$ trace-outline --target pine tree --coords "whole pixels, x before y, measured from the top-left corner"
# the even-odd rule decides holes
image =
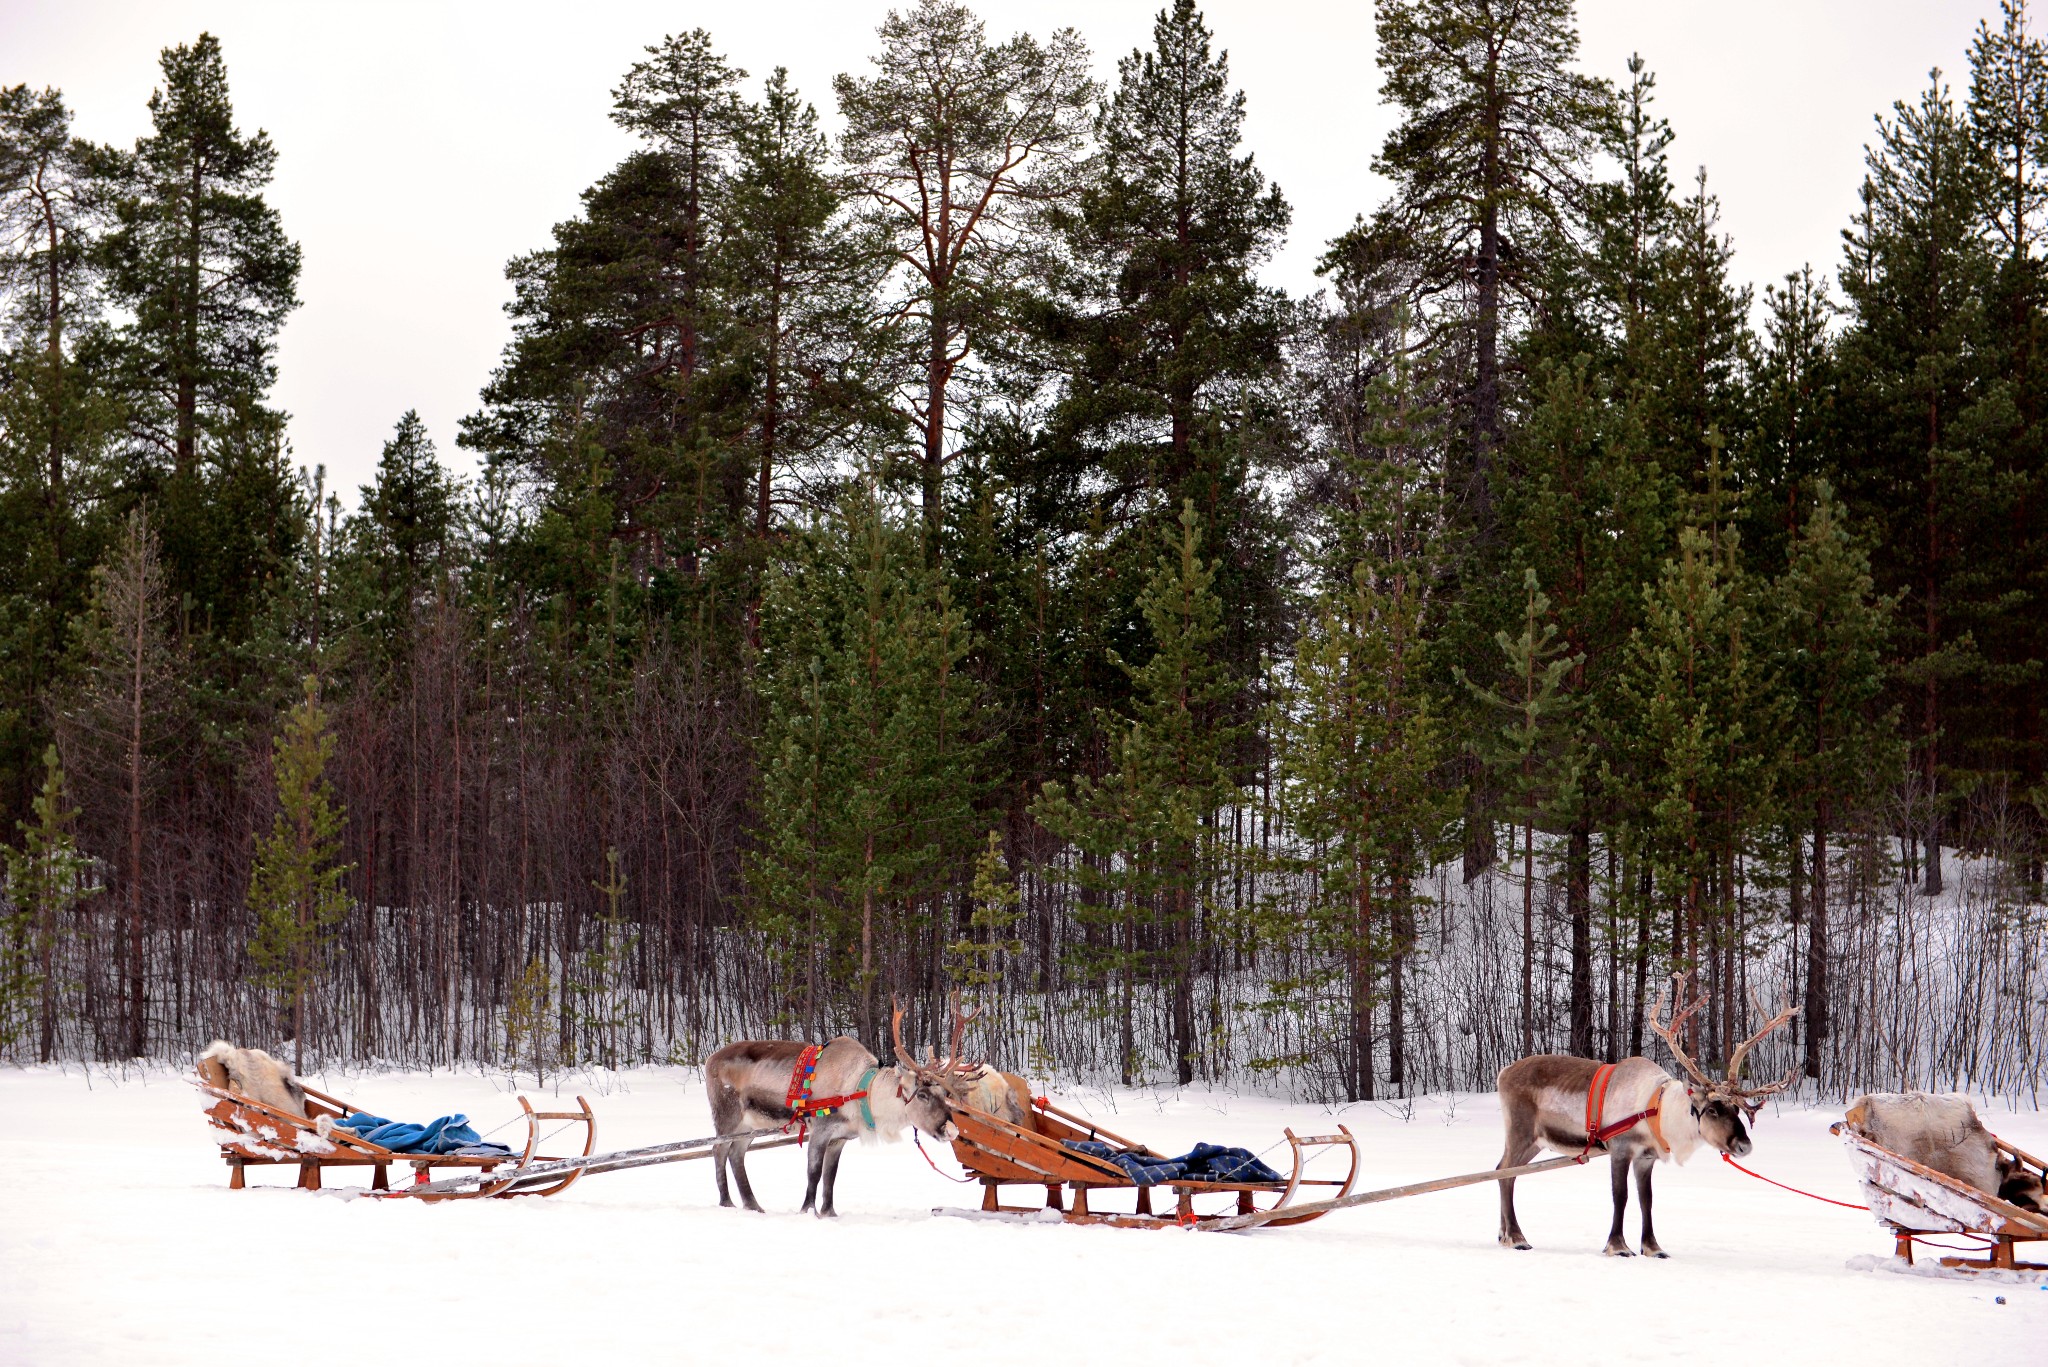
[[[350,867],[338,861],[345,815],[325,774],[336,744],[321,702],[317,678],[309,674],[303,682],[303,699],[287,713],[272,748],[278,807],[268,834],[258,839],[247,899],[257,927],[248,949],[260,979],[289,1003],[288,1020],[294,1038],[294,1070],[303,1070],[309,1024],[308,999],[319,978],[325,953],[351,906],[343,881]]]
[[[1123,1072],[1128,1081],[1136,1065],[1131,1013],[1138,915],[1149,909],[1160,949],[1154,964],[1165,980],[1173,1071],[1182,1085],[1192,1082],[1200,1060],[1195,1004],[1196,950],[1200,933],[1216,914],[1207,893],[1222,858],[1216,816],[1240,797],[1227,765],[1236,730],[1225,719],[1240,687],[1215,657],[1214,645],[1221,633],[1222,604],[1212,589],[1218,564],[1200,558],[1201,520],[1189,500],[1183,504],[1178,535],[1158,558],[1141,602],[1154,650],[1142,666],[1116,661],[1130,677],[1133,697],[1129,719],[1106,720],[1113,767],[1100,781],[1078,776],[1071,786],[1049,782],[1032,814],[1048,831],[1092,856],[1122,866],[1106,885],[1123,897]]]
[[[1982,206],[1996,273],[1985,302],[1997,418],[1989,442],[1995,481],[2008,491],[1999,555],[1985,570],[1985,608],[1974,628],[1983,641],[1989,697],[1982,727],[2000,738],[1993,766],[2011,773],[2017,792],[2041,792],[2048,753],[2040,694],[2048,666],[2048,632],[2043,631],[2039,606],[2048,596],[2048,531],[2039,512],[2048,496],[2048,358],[2043,345],[2044,311],[2048,311],[2048,265],[2043,256],[2044,230],[2048,230],[2048,46],[2033,32],[2027,0],[2001,0],[1998,29],[1981,20],[1970,50],[1969,135],[1986,166],[1987,184]],[[2029,880],[2038,884],[2048,841],[2048,823],[2034,803],[2018,804],[2029,849],[2015,852],[2027,863]]]
[[[106,170],[114,185],[115,226],[103,245],[112,297],[135,315],[126,333],[132,350],[133,426],[144,443],[170,457],[176,474],[189,475],[197,469],[205,439],[233,430],[247,408],[258,407],[275,377],[274,349],[285,316],[296,306],[300,253],[261,194],[274,172],[277,153],[265,132],[245,136],[236,128],[219,40],[203,33],[194,44],[165,48],[160,61],[163,84],[149,99],[152,130],[127,154],[108,154]]]
[[[381,451],[374,482],[361,487],[357,510],[347,521],[342,542],[335,547],[336,593],[348,599],[346,611],[356,629],[372,638],[381,661],[397,662],[415,625],[415,611],[462,555],[462,486],[439,461],[433,441],[415,410],[402,415]]]
[[[1859,460],[1843,464],[1844,496],[1860,523],[1879,527],[1884,554],[1874,567],[1881,588],[1901,594],[1902,682],[1911,693],[1918,813],[1927,892],[1940,891],[1942,830],[1954,786],[1942,772],[1964,758],[1948,723],[1982,663],[1968,626],[1980,605],[1969,590],[1974,548],[1993,542],[1996,492],[1980,442],[1985,291],[1991,265],[1980,236],[1985,166],[1938,71],[1916,104],[1896,103],[1892,118],[1879,120],[1877,144],[1868,150],[1862,205],[1847,236],[1847,260],[1841,282],[1854,310],[1854,324],[1841,343],[1845,449],[1859,450]]]
[[[1437,856],[1457,803],[1436,778],[1452,739],[1430,690],[1431,598],[1442,572],[1441,513],[1430,467],[1421,459],[1427,415],[1415,413],[1410,376],[1400,363],[1375,386],[1359,450],[1333,453],[1339,478],[1327,553],[1329,580],[1301,629],[1275,708],[1283,811],[1295,836],[1304,843],[1321,901],[1310,910],[1318,938],[1342,965],[1346,1018],[1339,1049],[1346,1100],[1369,1099],[1375,1090],[1373,1017],[1383,971],[1387,981],[1389,1081],[1405,1086],[1403,960],[1412,937],[1416,879]],[[1316,994],[1326,985],[1314,980],[1286,986]]]
[[[1564,650],[1581,661],[1568,674],[1563,687],[1581,704],[1559,719],[1553,761],[1577,780],[1551,795],[1548,812],[1564,827],[1565,899],[1570,930],[1570,1053],[1593,1054],[1593,859],[1595,835],[1616,819],[1616,797],[1600,780],[1613,738],[1600,720],[1610,701],[1631,632],[1643,617],[1642,585],[1655,577],[1677,513],[1677,479],[1647,446],[1638,386],[1602,378],[1595,356],[1583,354],[1559,363],[1540,356],[1551,340],[1535,341],[1534,403],[1508,450],[1516,477],[1502,495],[1502,524],[1508,555],[1545,586]],[[1636,352],[1648,353],[1648,320],[1642,323]],[[1634,367],[1623,358],[1613,368],[1626,373]],[[1625,332],[1615,340],[1626,352]]]
[[[1834,456],[1831,410],[1835,383],[1834,344],[1828,330],[1835,310],[1825,280],[1806,267],[1786,276],[1782,285],[1766,285],[1764,337],[1748,385],[1752,416],[1747,440],[1738,447],[1741,478],[1755,491],[1746,506],[1749,516],[1745,542],[1761,563],[1782,565],[1803,521],[1799,502]]]
[[[1592,234],[1589,272],[1594,289],[1593,303],[1605,316],[1619,354],[1619,373],[1624,386],[1637,380],[1654,313],[1659,254],[1677,214],[1667,156],[1674,135],[1667,120],[1652,112],[1656,79],[1639,53],[1628,60],[1630,83],[1617,100],[1616,117],[1603,128],[1601,142],[1620,172],[1614,180],[1594,184],[1589,190],[1589,218]]]
[[[805,1015],[821,1024],[839,994],[851,994],[866,1038],[877,1040],[878,1005],[885,991],[933,982],[950,927],[948,889],[971,855],[982,746],[971,727],[976,690],[959,666],[970,641],[940,574],[923,566],[920,536],[898,523],[868,481],[847,494],[837,515],[792,546],[788,560],[771,575],[763,613],[766,715],[759,744],[762,781],[760,847],[747,866],[758,922],[795,949]]]
[[[706,326],[716,231],[722,226],[722,206],[745,119],[736,86],[747,75],[715,51],[710,33],[700,27],[646,48],[647,58],[634,64],[614,94],[614,120],[652,146],[667,165],[678,193],[675,216],[680,238],[674,247],[677,284],[673,292],[674,314],[667,322],[674,331],[673,371],[686,386],[704,364],[702,336]]]
[[[98,890],[92,879],[93,862],[80,853],[70,828],[79,813],[68,804],[64,772],[54,743],[44,750],[44,783],[33,805],[34,819],[18,823],[23,839],[21,849],[6,848],[7,895],[16,910],[0,922],[0,1049],[13,1044],[30,1018],[35,1022],[37,1061],[47,1063],[55,1058],[58,977],[57,954],[74,908]]]
[[[720,242],[719,275],[734,333],[733,348],[745,410],[736,427],[754,454],[751,533],[759,541],[771,536],[778,503],[786,509],[830,468],[832,457],[879,433],[892,437],[900,428],[881,392],[882,361],[872,340],[873,297],[888,264],[870,235],[849,220],[816,114],[779,67],[766,83],[761,101],[745,109],[737,136],[737,162],[728,193],[730,222]]]
[[[1643,586],[1644,620],[1632,635],[1605,725],[1617,736],[1603,781],[1617,793],[1623,816],[1617,834],[1629,859],[1644,870],[1652,902],[1669,913],[1656,942],[1674,967],[1701,970],[1713,1004],[1703,1026],[1710,1056],[1717,1026],[1732,1025],[1738,1017],[1732,960],[1742,947],[1736,920],[1734,869],[1753,835],[1771,828],[1784,725],[1782,698],[1767,655],[1752,639],[1755,594],[1739,563],[1733,530],[1687,525],[1656,581]]]
[[[953,0],[921,0],[908,11],[891,11],[877,32],[882,43],[869,76],[840,75],[833,84],[845,127],[840,154],[871,208],[874,223],[902,264],[890,303],[902,324],[901,395],[919,442],[918,481],[927,542],[935,555],[943,518],[942,491],[951,435],[961,424],[951,408],[956,383],[995,346],[1019,285],[1041,271],[1040,209],[1072,191],[1096,86],[1088,74],[1088,52],[1075,31],[1061,28],[1043,42],[1022,34],[992,45],[979,18]]]
[[[130,511],[121,534],[96,573],[91,609],[78,631],[79,678],[58,724],[65,752],[79,757],[75,767],[89,809],[95,809],[98,842],[87,845],[109,868],[116,907],[113,951],[120,1003],[113,1045],[129,1058],[146,1055],[149,1031],[146,966],[150,919],[146,888],[160,883],[153,840],[164,757],[177,730],[178,701],[172,686],[176,656],[167,635],[168,605],[155,532],[145,504]]]
[[[1587,162],[1610,111],[1611,95],[1605,84],[1573,70],[1579,45],[1571,0],[1502,5],[1496,0],[1375,0],[1381,96],[1402,115],[1372,165],[1394,183],[1394,198],[1373,223],[1354,231],[1389,235],[1412,261],[1418,297],[1443,302],[1423,317],[1469,345],[1471,372],[1462,397],[1471,436],[1466,470],[1480,528],[1489,530],[1492,464],[1505,438],[1508,408],[1503,385],[1502,349],[1536,301],[1547,261],[1576,234],[1588,181]]]
[[[56,90],[31,91],[26,85],[0,89],[0,605],[0,785],[0,818],[27,813],[37,787],[38,758],[47,741],[47,714],[60,682],[68,623],[85,610],[94,566],[113,527],[104,501],[114,474],[106,457],[121,414],[106,391],[98,312],[100,279],[90,260],[102,219],[95,209],[90,150],[70,134],[70,112]]]
[[[1043,324],[1070,370],[1048,434],[1101,497],[1107,516],[1143,540],[1126,557],[1142,567],[1153,526],[1191,499],[1224,569],[1216,587],[1226,606],[1224,649],[1239,678],[1249,680],[1262,653],[1277,646],[1280,534],[1264,503],[1254,461],[1280,426],[1276,377],[1286,310],[1280,293],[1258,283],[1257,269],[1280,244],[1292,211],[1241,146],[1245,101],[1193,0],[1177,0],[1154,20],[1153,47],[1119,59],[1119,81],[1095,121],[1100,167],[1052,217],[1076,263],[1063,280],[1066,294]]]
[[[1728,280],[1733,246],[1718,230],[1719,201],[1707,191],[1704,167],[1698,172],[1694,193],[1676,208],[1667,236],[1660,246],[1651,283],[1652,326],[1637,359],[1646,438],[1674,472],[1697,482],[1718,453],[1742,439],[1747,405],[1743,388],[1751,347],[1747,321],[1751,306],[1751,291]]]
[[[1812,836],[1810,892],[1806,900],[1808,942],[1805,984],[1806,1076],[1819,1080],[1823,1053],[1830,1031],[1829,838],[1842,816],[1876,789],[1899,760],[1894,741],[1898,710],[1878,708],[1886,680],[1886,647],[1894,601],[1876,596],[1867,555],[1850,536],[1844,515],[1828,483],[1818,480],[1810,494],[1811,508],[1772,596],[1777,634],[1774,651],[1785,679],[1792,736],[1785,773],[1790,789],[1787,805],[1802,817]]]
[[[1497,689],[1468,684],[1476,698],[1491,711],[1506,718],[1491,734],[1483,734],[1474,742],[1482,760],[1505,778],[1519,808],[1523,850],[1523,900],[1521,974],[1521,1042],[1524,1055],[1535,1052],[1534,959],[1535,829],[1548,803],[1561,795],[1569,796],[1581,779],[1575,766],[1559,767],[1555,753],[1560,724],[1575,701],[1564,685],[1584,661],[1584,655],[1568,655],[1533,568],[1523,575],[1523,608],[1520,634],[1497,633],[1496,643],[1503,657],[1505,683]]]

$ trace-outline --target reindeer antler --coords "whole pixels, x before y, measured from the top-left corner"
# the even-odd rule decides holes
[[[1685,1051],[1678,1039],[1678,1032],[1685,1022],[1707,1004],[1707,998],[1703,995],[1679,1012],[1671,1021],[1668,1026],[1660,1021],[1672,983],[1680,984],[1683,989],[1689,990],[1690,973],[1675,973],[1660,992],[1648,1020],[1649,1028],[1663,1040],[1674,1057],[1702,1088],[1715,1089],[1721,1085],[1716,1079],[1709,1077]]]
[[[1795,1017],[1799,1004],[1788,1002],[1777,1013],[1764,1020],[1763,1026],[1736,1047],[1729,1060],[1726,1083],[1719,1089],[1735,1098],[1753,1117],[1760,1108],[1764,1098],[1781,1091],[1792,1085],[1801,1072],[1801,1065],[1797,1060],[1782,1080],[1755,1088],[1744,1088],[1740,1081],[1742,1067],[1753,1046]],[[1749,993],[1751,1005],[1759,1019],[1765,1019],[1765,1013],[1753,990]]]
[[[949,995],[948,1006],[953,1019],[948,1056],[940,1059],[928,1045],[921,1061],[904,1048],[900,1035],[900,1023],[905,1011],[892,994],[892,1039],[899,1064],[919,1077],[945,1087],[956,1094],[960,1093],[966,1081],[980,1071],[984,1061],[962,1062],[960,1055],[966,1025],[983,1014],[980,1008],[962,1014],[958,1005],[958,992]]]
[[[895,1054],[900,1066],[914,1072],[922,1072],[922,1066],[916,1058],[905,1048],[900,1035],[900,1024],[906,1010],[892,992],[891,1003],[892,1011],[891,1034]]]

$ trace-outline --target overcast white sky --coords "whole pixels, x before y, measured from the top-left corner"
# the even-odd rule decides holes
[[[304,251],[301,304],[283,333],[276,401],[290,413],[297,458],[327,464],[331,483],[352,499],[400,412],[417,407],[450,463],[468,467],[453,438],[506,339],[504,261],[546,243],[551,224],[576,212],[578,193],[619,159],[628,142],[608,120],[609,91],[644,44],[702,25],[754,82],[780,63],[830,119],[832,75],[864,65],[888,0],[781,0],[777,3],[431,3],[283,4],[268,0],[0,0],[0,84],[56,85],[68,96],[80,135],[126,145],[145,130],[160,48],[210,30],[222,39],[239,123],[268,130],[281,154],[271,198]],[[1961,79],[1969,37],[1996,0],[1579,0],[1585,68],[1619,80],[1628,54],[1640,50],[1659,77],[1660,107],[1676,129],[1672,169],[1681,186],[1705,163],[1737,248],[1736,271],[1760,286],[1807,262],[1833,272],[1875,113],[1919,92],[1932,65]],[[1292,291],[1310,290],[1319,247],[1385,193],[1368,166],[1391,122],[1379,106],[1369,0],[1210,0],[1205,12],[1248,98],[1247,142],[1295,207],[1293,233],[1267,275]],[[992,34],[1075,25],[1108,78],[1118,55],[1147,42],[1158,0],[980,0]]]

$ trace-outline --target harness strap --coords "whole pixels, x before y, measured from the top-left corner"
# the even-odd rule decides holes
[[[1588,1091],[1585,1124],[1585,1130],[1588,1136],[1587,1151],[1596,1143],[1604,1108],[1606,1092],[1617,1065],[1613,1063],[1606,1063],[1597,1067]]]
[[[876,1128],[869,1100],[869,1091],[873,1080],[879,1070],[878,1067],[871,1067],[863,1073],[857,1084],[858,1091],[853,1095],[858,1098],[863,1123],[868,1130],[872,1131]]]
[[[815,1098],[811,1095],[815,1080],[816,1062],[823,1046],[806,1045],[798,1057],[786,1095],[786,1103],[793,1116],[783,1127],[786,1133],[793,1125],[800,1137],[807,1138],[809,1119],[828,1116],[854,1101],[860,1102],[863,1121],[870,1130],[876,1128],[868,1100],[870,1083],[879,1070],[874,1067],[867,1069],[860,1078],[856,1090],[848,1094]]]
[[[1609,1083],[1618,1064],[1604,1064],[1597,1068],[1588,1093],[1586,1126],[1588,1139],[1576,1161],[1584,1164],[1596,1149],[1640,1123],[1647,1122],[1653,1139],[1662,1153],[1670,1153],[1661,1129],[1661,1105],[1663,1090],[1661,1085],[1653,1095],[1647,1108],[1610,1123],[1600,1124]]]

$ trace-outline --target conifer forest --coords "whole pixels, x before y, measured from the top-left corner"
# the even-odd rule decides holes
[[[1755,1065],[1821,1090],[1972,1086],[2024,1097],[2048,1081],[2048,49],[2024,0],[1988,10],[1967,59],[1876,114],[1840,254],[1751,292],[1706,173],[1674,166],[1650,64],[1594,73],[1580,59],[1572,0],[1375,0],[1377,84],[1397,126],[1359,154],[1388,190],[1321,251],[1318,290],[1294,296],[1261,279],[1291,211],[1244,135],[1246,99],[1195,0],[1167,0],[1144,46],[1101,66],[1080,32],[998,33],[954,0],[902,0],[827,91],[736,67],[700,28],[621,55],[611,114],[635,148],[581,194],[581,209],[511,262],[503,356],[457,432],[394,412],[372,483],[352,491],[299,464],[273,397],[279,331],[300,301],[301,248],[265,190],[285,157],[233,98],[232,52],[207,33],[167,49],[132,147],[81,140],[60,90],[0,88],[0,1050],[13,1061],[182,1059],[216,1035],[323,1062],[561,1070],[697,1060],[728,1039],[857,1036],[886,1056],[892,997],[923,1042],[955,989],[985,1008],[972,1050],[1032,1076],[1164,1084],[1223,1079],[1333,1102],[1479,1087],[1530,1051],[1614,1058],[1661,1049],[1645,1020],[1674,971],[1708,999],[1686,1028],[1709,1065],[1751,1032],[1754,1006],[1800,1005]]]

